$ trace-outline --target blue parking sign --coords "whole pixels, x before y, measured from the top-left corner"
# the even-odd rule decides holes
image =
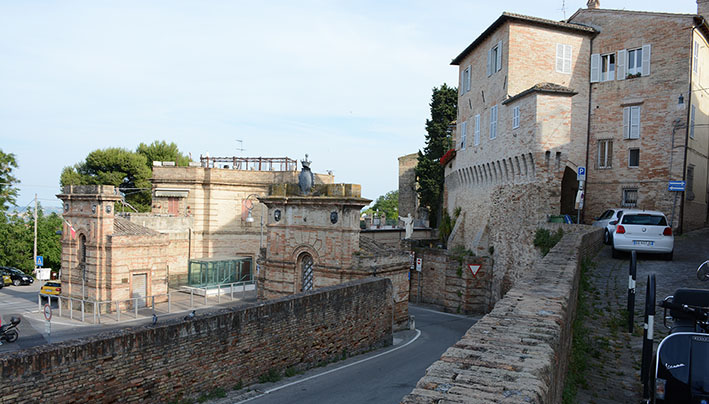
[[[579,166],[577,170],[577,180],[580,181],[585,181],[586,177],[586,171],[584,166]]]

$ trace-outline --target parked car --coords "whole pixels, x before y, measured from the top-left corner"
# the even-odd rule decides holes
[[[604,235],[604,243],[608,245],[612,243],[612,238],[617,224],[621,217],[623,213],[623,209],[610,209],[605,211],[602,215],[597,218],[592,222],[592,226],[605,228]]]
[[[59,295],[61,292],[61,283],[59,282],[52,281],[48,281],[41,287],[40,292],[41,294],[48,295]]]
[[[34,282],[34,278],[31,276],[14,267],[0,266],[0,271],[2,271],[2,274],[10,276],[13,285],[17,286],[24,285],[29,285]]]
[[[669,260],[673,260],[674,238],[672,229],[668,224],[667,218],[662,212],[656,211],[634,210],[625,210],[620,220],[616,226],[612,239],[612,254],[614,258],[620,258],[620,252],[629,252],[633,250],[643,253],[663,254],[665,259]]]

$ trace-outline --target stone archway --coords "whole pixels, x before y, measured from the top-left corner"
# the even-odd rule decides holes
[[[560,210],[560,214],[576,215],[575,202],[576,194],[578,190],[578,184],[576,172],[571,168],[567,166],[565,169],[561,184]]]

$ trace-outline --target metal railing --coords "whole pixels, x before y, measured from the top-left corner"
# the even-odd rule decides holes
[[[120,322],[123,314],[123,320],[132,320],[158,313],[165,314],[175,313],[195,309],[197,300],[201,300],[201,307],[222,303],[222,295],[229,296],[229,301],[240,300],[249,292],[255,290],[256,282],[252,280],[207,287],[194,287],[184,286],[179,290],[172,291],[168,293],[120,300],[98,301],[56,295],[38,294],[38,311],[42,311],[42,305],[44,298],[51,307],[56,300],[59,317],[66,317],[86,322],[87,314],[91,316],[93,324],[101,324],[102,320]],[[204,299],[195,299],[195,295],[200,297]]]
[[[269,157],[209,157],[200,155],[200,162],[203,167],[212,168],[228,168],[236,170],[280,171],[297,171],[297,160],[284,157],[273,158]]]

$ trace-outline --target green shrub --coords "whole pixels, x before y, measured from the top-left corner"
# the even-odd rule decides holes
[[[279,371],[273,368],[270,368],[267,373],[262,374],[259,378],[259,383],[277,382],[277,381],[281,380],[282,377]]]
[[[534,242],[534,246],[540,248],[542,255],[546,256],[551,249],[560,241],[563,236],[563,229],[560,229],[554,233],[553,233],[546,229],[542,228],[538,228],[535,234]]]

